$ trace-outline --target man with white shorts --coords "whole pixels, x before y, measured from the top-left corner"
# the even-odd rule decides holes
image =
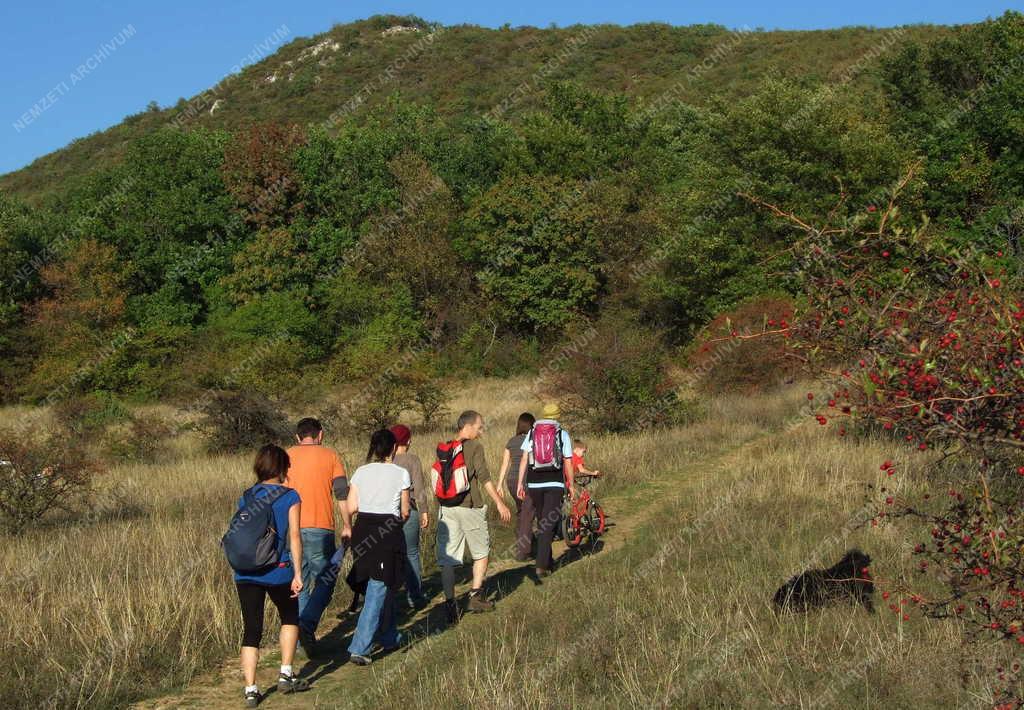
[[[469,490],[456,502],[440,502],[437,533],[437,562],[441,569],[449,623],[455,623],[461,615],[455,597],[455,567],[462,564],[467,548],[473,561],[473,580],[467,607],[470,612],[491,611],[495,605],[483,595],[483,585],[488,565],[490,538],[486,515],[485,492],[494,503],[503,522],[511,521],[511,513],[498,493],[489,473],[483,446],[478,440],[484,430],[484,419],[478,412],[470,410],[461,414],[456,425],[456,438],[462,442],[462,449],[469,480]]]

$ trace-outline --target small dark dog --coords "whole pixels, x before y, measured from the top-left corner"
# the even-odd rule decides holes
[[[874,611],[872,599],[874,587],[869,575],[862,570],[870,566],[871,561],[869,556],[857,549],[853,549],[848,551],[838,563],[827,569],[811,569],[793,577],[780,587],[774,595],[774,604],[777,609],[798,612],[805,612],[815,608],[820,608],[836,601],[845,601],[861,604],[869,613]]]

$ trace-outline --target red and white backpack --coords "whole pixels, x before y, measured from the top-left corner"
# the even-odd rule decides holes
[[[437,458],[432,467],[432,487],[440,505],[448,507],[459,505],[463,500],[470,489],[469,473],[465,461],[462,439],[439,443],[436,450]]]

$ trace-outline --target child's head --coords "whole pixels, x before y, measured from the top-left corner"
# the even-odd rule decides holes
[[[578,456],[582,456],[586,454],[587,448],[583,441],[579,440],[574,442],[573,449],[573,453]]]

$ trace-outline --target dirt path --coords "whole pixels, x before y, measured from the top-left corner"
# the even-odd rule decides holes
[[[355,624],[355,618],[336,618],[330,608],[320,626],[322,657],[308,663],[301,654],[297,664],[301,675],[310,679],[313,686],[309,692],[284,696],[271,691],[263,707],[276,708],[354,707],[358,705],[362,693],[378,684],[394,682],[396,667],[424,656],[437,638],[472,632],[472,625],[493,615],[470,615],[454,628],[446,627],[442,595],[436,574],[425,580],[426,592],[431,599],[427,608],[417,614],[400,618],[400,630],[410,642],[397,652],[376,660],[370,668],[357,667],[341,661]],[[748,449],[777,433],[769,430],[744,441],[726,443],[714,453],[672,474],[664,476],[645,485],[642,498],[624,490],[613,496],[595,495],[609,513],[610,530],[602,537],[597,557],[585,556],[596,561],[601,556],[621,548],[654,511],[678,496],[683,481],[694,482],[708,469],[728,470],[732,459],[742,459]],[[196,679],[180,694],[140,702],[133,707],[143,710],[165,710],[171,708],[225,709],[244,707],[241,697],[241,678],[236,657],[230,657],[210,673]],[[501,559],[501,548],[496,546],[497,559],[489,569],[487,586],[498,603],[494,615],[502,615],[502,598],[531,593],[536,585],[532,572],[532,562],[522,563],[509,558]],[[257,679],[262,690],[276,683],[279,654],[277,648],[267,648],[260,664]],[[564,566],[585,557],[568,549],[561,543],[556,543],[555,553]],[[469,591],[468,566],[464,566],[457,592],[461,597]],[[557,571],[543,585],[559,585],[560,577]],[[694,511],[681,510],[683,520],[692,517]]]

